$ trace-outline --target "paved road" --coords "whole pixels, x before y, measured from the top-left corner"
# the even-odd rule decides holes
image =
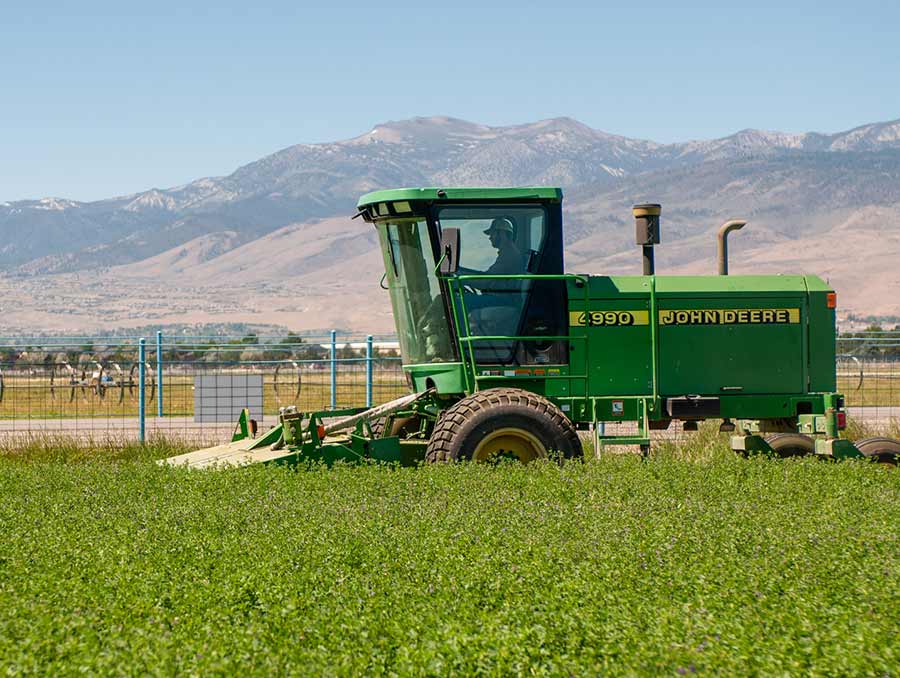
[[[0,438],[39,435],[64,435],[96,440],[121,439],[135,440],[138,436],[139,422],[136,417],[103,417],[99,418],[69,418],[0,420]],[[148,438],[158,435],[195,441],[207,441],[218,442],[229,440],[234,428],[234,423],[195,423],[192,417],[147,417],[145,421],[145,433]],[[260,422],[260,428],[264,430],[275,423],[277,417],[271,416]]]
[[[846,408],[849,417],[870,425],[881,426],[886,426],[895,423],[900,424],[900,407],[886,407],[850,407]]]

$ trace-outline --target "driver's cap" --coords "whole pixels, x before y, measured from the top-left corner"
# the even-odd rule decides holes
[[[484,231],[485,235],[489,235],[495,232],[507,232],[511,237],[514,233],[514,228],[512,222],[506,218],[496,218],[491,223],[490,227]]]

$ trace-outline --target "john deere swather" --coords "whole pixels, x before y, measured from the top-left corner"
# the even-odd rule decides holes
[[[563,273],[562,192],[555,188],[381,190],[361,197],[358,214],[377,228],[410,395],[375,408],[316,412],[282,411],[279,425],[255,438],[245,417],[232,443],[172,458],[169,463],[196,466],[366,459],[401,463],[510,457],[525,461],[552,455],[566,458],[582,456],[582,430],[599,452],[606,445],[635,445],[648,452],[652,431],[665,430],[676,420],[690,431],[703,419],[722,420],[721,430],[733,432],[732,447],[739,452],[790,456],[810,453],[836,459],[865,456],[888,460],[900,453],[900,441],[874,437],[854,444],[839,437],[845,423],[844,398],[835,391],[835,293],[821,278],[803,275],[727,276],[726,237],[744,222],[727,222],[719,233],[719,276],[656,276],[652,248],[660,242],[660,205],[634,206],[637,242],[643,249],[643,276],[612,276]]]

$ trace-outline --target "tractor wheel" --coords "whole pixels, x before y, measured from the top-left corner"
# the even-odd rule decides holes
[[[290,361],[290,365],[293,369],[296,376],[296,387],[289,383],[286,376],[281,371],[283,367],[287,368],[286,363],[280,363],[276,366],[273,377],[273,388],[277,404],[288,403],[298,403],[300,398],[302,386],[302,376],[299,365],[294,361]]]
[[[900,456],[900,441],[885,437],[870,437],[854,444],[863,455],[880,463],[885,464],[896,465]]]
[[[508,388],[497,388],[478,392],[464,398],[445,411],[436,424],[428,445],[426,458],[429,462],[470,460],[486,461],[500,457],[516,458],[523,463],[548,456],[552,451],[564,458],[582,457],[583,453],[580,440],[572,423],[556,406],[541,396],[520,389]]]
[[[809,455],[815,453],[815,441],[808,436],[796,433],[776,433],[765,436],[765,440],[774,451],[781,458],[796,457]]]
[[[373,439],[380,439],[383,435],[385,423],[385,419],[382,417],[371,420],[369,423],[370,428]]]
[[[409,417],[395,418],[392,422],[391,430],[386,434],[389,436],[397,436],[404,439],[419,431],[420,423],[420,419],[417,415]],[[384,429],[386,421],[386,417],[380,417],[371,421],[370,425],[373,437],[377,439],[384,436]]]

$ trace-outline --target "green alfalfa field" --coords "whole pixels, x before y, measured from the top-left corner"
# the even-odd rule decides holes
[[[693,675],[896,675],[900,659],[900,471],[871,464],[735,458],[713,435],[694,443],[661,447],[649,461],[627,454],[565,465],[444,465],[407,469],[367,466],[294,470],[262,467],[229,472],[198,472],[158,467],[152,459],[182,451],[161,441],[147,446],[85,446],[48,442],[0,451],[0,673],[6,674],[505,675]]]

